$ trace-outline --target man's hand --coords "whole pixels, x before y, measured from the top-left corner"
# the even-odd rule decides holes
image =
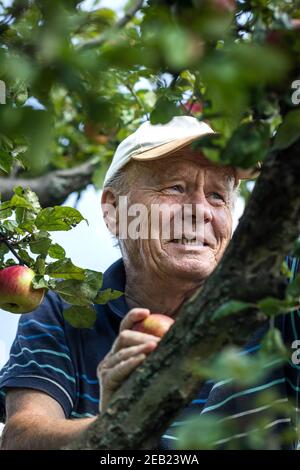
[[[145,360],[146,356],[154,350],[160,340],[159,337],[131,330],[133,325],[149,316],[150,312],[148,309],[134,308],[125,316],[120,325],[120,332],[113,345],[111,350],[99,364],[97,370],[100,387],[100,412],[102,413],[106,411],[109,402],[112,396],[115,392],[132,372]]]

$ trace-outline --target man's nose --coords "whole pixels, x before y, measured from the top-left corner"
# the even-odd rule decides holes
[[[205,223],[211,222],[213,217],[212,210],[208,200],[203,192],[197,192],[191,197],[192,211],[193,216],[199,219],[197,220],[201,220],[200,219]]]

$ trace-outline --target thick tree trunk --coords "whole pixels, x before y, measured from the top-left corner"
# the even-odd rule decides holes
[[[73,444],[72,449],[149,449],[156,446],[160,437],[174,418],[196,396],[202,381],[191,372],[191,365],[196,362],[202,364],[225,345],[231,343],[242,345],[258,326],[265,320],[257,310],[253,309],[215,321],[211,320],[213,314],[224,302],[233,299],[255,302],[267,296],[283,297],[287,280],[279,276],[281,263],[300,231],[300,140],[287,151],[271,155],[266,160],[244,215],[220,264],[204,285],[203,289],[184,305],[174,326],[163,339],[158,347],[116,393],[106,413],[100,416],[79,441]]]

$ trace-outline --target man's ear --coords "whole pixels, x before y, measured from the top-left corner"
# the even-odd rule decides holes
[[[112,188],[108,187],[103,190],[101,200],[101,205],[103,217],[106,225],[111,234],[118,238],[118,231],[119,233],[118,224],[118,205],[117,196]]]

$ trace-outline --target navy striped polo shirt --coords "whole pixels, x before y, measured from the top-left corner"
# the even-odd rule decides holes
[[[120,322],[129,310],[124,295],[104,305],[95,305],[97,316],[93,329],[74,329],[63,317],[63,310],[68,305],[56,293],[49,291],[40,306],[33,312],[20,317],[16,337],[12,346],[9,359],[0,372],[0,418],[5,421],[5,395],[7,387],[18,388],[28,388],[43,391],[60,403],[67,419],[78,419],[97,415],[99,407],[99,388],[96,372],[99,363],[109,351],[119,331]],[[162,437],[160,445],[160,449],[174,449],[176,445],[178,427],[183,424],[190,414],[201,415],[214,412],[224,420],[233,420],[241,431],[225,438],[219,444],[224,447],[235,442],[240,446],[244,436],[248,417],[259,416],[265,411],[266,406],[258,407],[254,400],[266,391],[277,393],[274,403],[291,401],[295,404],[293,417],[279,416],[264,425],[276,433],[297,426],[297,414],[300,385],[300,366],[290,362],[272,370],[269,376],[255,387],[234,388],[230,383],[230,379],[219,383],[207,381],[200,390],[198,395],[179,415]],[[300,316],[298,311],[276,317],[276,326],[280,328],[285,342],[289,345],[295,340],[300,339]],[[120,258],[104,273],[102,289],[110,288],[125,291],[125,271],[123,262]],[[253,354],[260,349],[260,341],[269,327],[265,323],[253,336],[249,342],[239,354]],[[294,274],[299,271],[299,259],[288,258],[289,266]],[[297,444],[295,441],[291,448],[296,448]]]

